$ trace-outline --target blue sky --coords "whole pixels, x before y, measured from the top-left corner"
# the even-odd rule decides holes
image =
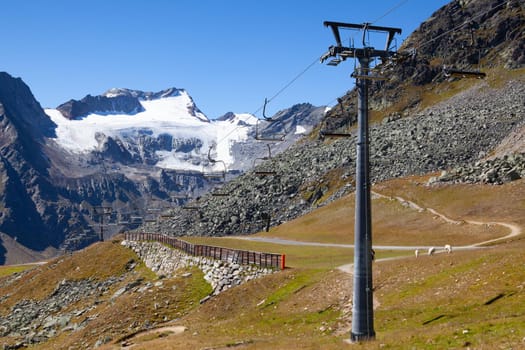
[[[334,105],[335,99],[353,87],[353,81],[349,76],[354,64],[348,61],[334,68],[315,62],[334,42],[331,30],[322,26],[325,20],[355,23],[372,22],[376,25],[402,28],[403,32],[398,39],[398,45],[437,9],[450,1],[444,0],[384,0],[368,1],[346,0],[313,1],[297,0],[201,0],[197,1],[165,0],[20,0],[14,1],[0,0],[0,31],[2,35],[0,69],[24,80],[43,107],[55,107],[70,99],[79,99],[88,94],[98,95],[113,87],[121,87],[147,91],[157,91],[170,87],[185,88],[194,99],[198,107],[210,118],[215,118],[227,112],[252,113],[259,110],[265,98],[273,97],[296,77],[301,76],[267,105],[268,115],[298,103],[307,102],[317,105]],[[347,32],[347,36],[353,35],[359,41],[359,33]]]

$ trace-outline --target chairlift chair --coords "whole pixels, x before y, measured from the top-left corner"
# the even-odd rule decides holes
[[[226,177],[227,169],[226,165],[224,161],[212,158],[211,153],[213,146],[210,146],[208,152],[208,159],[211,164],[218,164],[216,163],[222,164],[223,170],[219,172],[207,173],[208,175],[213,174],[213,176],[209,176],[205,175],[204,176],[210,179],[223,184],[222,186],[214,188],[211,192],[211,196],[228,196],[230,193],[223,190],[224,185],[226,181]]]
[[[142,223],[143,221],[143,217],[141,216],[130,216],[130,219],[131,223],[138,224]]]
[[[182,205],[182,209],[187,210],[200,210],[201,208],[199,204],[200,197],[195,198],[195,201],[192,202],[183,206]]]
[[[187,206],[183,206],[182,209],[187,210],[198,210],[201,208],[198,206],[193,205],[189,205]]]
[[[125,214],[119,213],[117,215],[117,221],[118,225],[125,225],[130,224],[130,218],[129,214]]]
[[[320,136],[325,137],[338,138],[349,137],[355,136],[348,131],[344,126],[349,123],[349,117],[326,117],[321,124]]]
[[[331,59],[327,64],[327,65],[332,66],[336,66],[343,61],[341,60],[343,59],[337,58],[333,58],[335,59]]]
[[[226,197],[230,195],[230,192],[224,190],[223,186],[215,188],[211,191],[211,195],[215,197]]]
[[[278,173],[274,170],[269,169],[266,167],[262,167],[262,163],[266,162],[272,158],[271,153],[271,148],[269,144],[267,144],[268,152],[268,156],[255,158],[253,164],[254,174],[260,176],[274,176]],[[258,166],[257,162],[261,163]]]
[[[334,138],[347,137],[352,137],[353,135],[343,127],[350,124],[350,120],[348,111],[350,107],[349,105],[346,110],[343,104],[343,98],[336,98],[339,105],[341,110],[340,112],[342,116],[334,117],[325,117],[322,122],[319,133],[321,137],[330,137]]]
[[[445,65],[443,67],[443,74],[447,77],[461,78],[482,79],[486,77],[486,73],[479,70],[481,59],[481,50],[476,44],[474,33],[475,29],[471,26],[470,39],[470,43],[467,47],[467,49],[473,49],[478,51],[478,58],[477,62],[478,68],[477,70],[473,69],[463,69],[457,68],[453,66],[449,67]],[[468,56],[468,53],[464,54]]]
[[[175,215],[171,214],[161,214],[159,217],[159,219],[163,220],[167,220],[167,219],[175,217]]]
[[[170,196],[172,203],[181,204],[189,199],[190,198],[186,195],[182,195],[176,194],[178,195],[172,195]]]
[[[224,183],[227,170],[225,162],[221,160],[217,160],[212,158],[211,153],[213,146],[210,146],[209,148],[207,157],[210,164],[214,165],[218,163],[222,164],[223,169],[219,171],[214,171],[212,168],[209,172],[204,166],[203,169],[203,175],[205,178],[213,180],[213,179],[220,180]]]
[[[266,106],[269,101],[265,98],[263,109],[263,120],[258,118],[256,122],[255,135],[255,139],[259,141],[273,142],[277,142],[284,141],[286,136],[286,130],[282,133],[274,133],[276,134],[265,133],[264,130],[272,123],[282,123],[282,122],[271,117],[266,116]],[[266,128],[261,125],[262,121],[263,122],[267,123]],[[284,123],[282,128],[284,129]]]
[[[444,67],[443,72],[446,77],[465,78],[473,78],[482,79],[486,77],[486,73],[480,71],[470,70],[464,70]]]
[[[258,118],[256,122],[255,139],[259,141],[272,142],[280,142],[285,140],[286,134],[287,133],[273,133],[275,134],[266,133],[262,130],[267,129],[260,124],[265,121],[269,126],[269,123],[276,122],[280,123],[280,121],[268,120],[262,121]]]

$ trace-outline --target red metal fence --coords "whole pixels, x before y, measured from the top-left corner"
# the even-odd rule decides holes
[[[192,256],[198,256],[209,257],[220,260],[234,263],[281,269],[285,268],[285,254],[266,253],[251,251],[233,249],[221,247],[193,244],[174,237],[153,233],[147,233],[129,232],[125,234],[125,240],[136,241],[156,241],[173,247],[179,249]]]

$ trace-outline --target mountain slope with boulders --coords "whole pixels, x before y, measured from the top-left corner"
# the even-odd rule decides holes
[[[516,28],[525,28],[525,11],[518,1],[454,1],[438,10],[405,41],[395,62],[378,66],[389,79],[385,82],[375,82],[370,85],[371,131],[371,173],[373,182],[410,175],[437,172],[458,168],[467,168],[493,155],[493,151],[510,135],[522,132],[525,115],[525,86],[522,55],[524,47],[523,31]],[[327,113],[326,120],[348,130],[352,136],[340,139],[322,139],[314,133],[311,138],[274,157],[254,170],[229,183],[220,190],[223,196],[203,195],[191,205],[191,211],[177,208],[169,212],[162,221],[148,224],[140,229],[174,235],[225,235],[254,233],[296,218],[353,190],[355,166],[355,119],[356,94],[353,90],[339,100],[340,104]],[[444,62],[438,58],[447,55],[458,69],[477,70],[481,65],[460,59],[465,53],[464,41],[471,36],[473,28],[477,29],[483,48],[481,60],[490,60],[486,80],[471,80],[447,76],[443,69]],[[523,166],[521,162],[505,181],[521,177]],[[465,23],[472,23],[472,27],[466,27]]]
[[[232,181],[220,190],[229,196],[204,196],[194,203],[193,210],[175,209],[171,212],[172,217],[147,226],[143,230],[178,235],[221,235],[254,233],[293,219],[353,190],[353,181],[355,170],[355,131],[352,137],[334,140],[311,140],[292,147],[254,170]],[[483,83],[459,94],[450,100],[433,106],[411,116],[393,121],[374,124],[371,128],[371,174],[373,182],[417,174],[431,173],[461,166],[466,167],[488,156],[499,143],[525,120],[525,79],[508,82],[503,88],[493,89]],[[267,175],[257,175],[258,170],[276,173]],[[522,168],[514,175],[519,178],[523,172]]]

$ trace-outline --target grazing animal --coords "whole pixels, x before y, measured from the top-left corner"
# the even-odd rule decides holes
[[[417,248],[415,251],[415,256],[417,259],[419,255],[419,251]]]
[[[435,250],[435,249],[434,247],[430,247],[428,250],[428,255],[430,255],[430,256],[434,254]]]
[[[444,246],[444,250],[448,253],[451,253],[452,248],[450,248],[452,247],[448,244]]]

